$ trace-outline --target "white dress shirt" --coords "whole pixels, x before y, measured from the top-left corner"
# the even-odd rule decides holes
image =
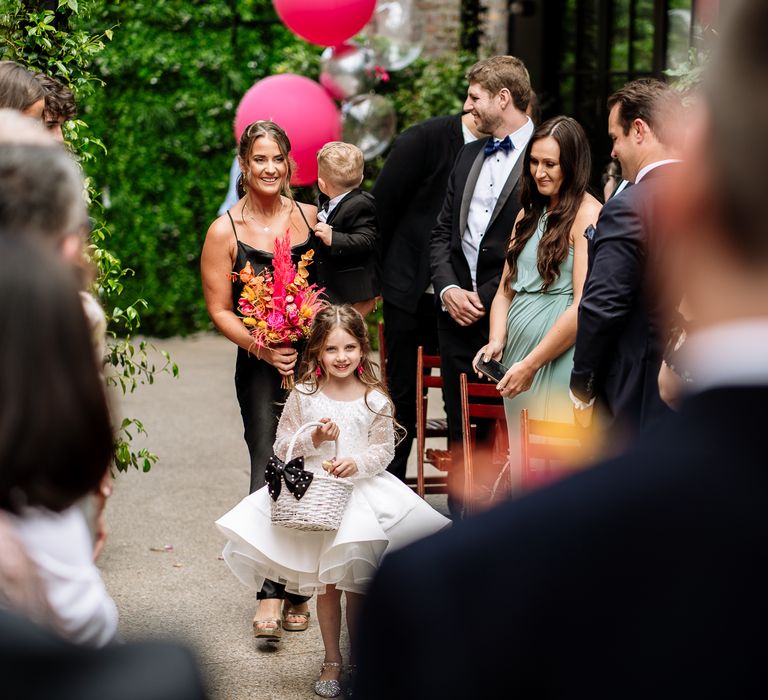
[[[666,160],[657,161],[649,164],[644,167],[638,172],[636,177],[634,183],[635,184],[639,183],[643,178],[646,175],[652,170],[658,167],[669,164],[682,162],[678,159],[664,159]]]
[[[106,589],[93,559],[93,546],[82,511],[75,505],[60,513],[39,507],[24,508],[20,515],[9,515],[10,520],[29,557],[36,566],[50,606],[57,618],[60,633],[74,643],[94,647],[104,646],[115,638],[118,625],[118,612],[115,604]]]
[[[768,386],[768,319],[763,317],[731,321],[689,332],[679,352],[681,359],[680,364],[691,377],[691,382],[684,385],[687,392],[697,392],[720,386]]]
[[[321,208],[318,209],[317,216],[319,222],[326,223],[331,213],[335,208],[341,201],[351,190],[350,190],[329,200],[328,205],[327,212],[325,209]]]
[[[481,244],[500,194],[516,163],[523,155],[534,129],[532,122],[529,117],[523,126],[509,135],[514,148],[509,153],[499,149],[492,155],[485,158],[474,189],[469,209],[466,227],[462,235],[462,249],[469,266],[473,288],[476,292],[476,272],[478,255]],[[501,139],[494,139],[497,143]]]

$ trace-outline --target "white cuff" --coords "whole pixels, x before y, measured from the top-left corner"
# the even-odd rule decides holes
[[[592,407],[594,405],[596,397],[593,397],[587,402],[582,401],[576,397],[569,388],[569,396],[574,405],[577,410],[585,410]]]
[[[446,291],[450,289],[455,288],[460,289],[459,285],[451,284],[442,289],[439,294],[439,298],[441,303],[441,307],[442,311],[446,311],[447,313],[447,309],[443,301],[443,297]]]

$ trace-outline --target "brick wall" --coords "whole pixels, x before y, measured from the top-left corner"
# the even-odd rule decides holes
[[[460,0],[416,0],[415,5],[422,18],[424,33],[424,44],[423,55],[428,57],[457,51],[459,41]]]
[[[428,57],[456,51],[459,45],[461,0],[415,0],[415,6],[420,13],[424,31],[424,44],[423,55]],[[507,44],[508,0],[484,0],[487,11],[484,18],[481,54],[487,56],[506,52]]]
[[[483,25],[483,37],[481,45],[481,52],[483,56],[507,54],[508,38],[509,0],[485,0],[484,4],[486,9]]]

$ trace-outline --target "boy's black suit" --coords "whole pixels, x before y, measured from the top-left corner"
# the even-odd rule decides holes
[[[317,283],[326,289],[326,294],[332,303],[353,303],[377,297],[380,290],[376,268],[376,257],[378,237],[375,199],[370,194],[359,189],[349,191],[330,213],[326,223],[333,228],[331,247],[318,240],[316,251],[316,266]],[[321,194],[319,201],[320,206],[328,201],[328,197]]]

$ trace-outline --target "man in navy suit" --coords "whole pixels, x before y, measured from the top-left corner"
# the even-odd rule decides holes
[[[665,216],[675,234],[667,243],[661,273],[682,280],[687,306],[697,323],[682,349],[693,382],[680,410],[622,456],[455,526],[385,558],[362,610],[355,656],[359,668],[354,696],[359,700],[496,698],[711,699],[768,696],[768,595],[768,562],[764,554],[768,533],[768,472],[764,437],[768,387],[768,180],[763,164],[768,161],[768,101],[764,98],[768,75],[768,4],[763,0],[735,0],[723,5],[719,54],[712,64],[704,101],[709,114],[691,129],[681,170],[660,195],[668,204]],[[483,601],[470,605],[466,581],[477,581],[485,593]]]
[[[596,399],[604,411],[612,444],[622,443],[638,429],[664,416],[669,410],[660,398],[657,379],[660,368],[664,339],[661,327],[663,312],[654,289],[654,272],[658,258],[663,255],[663,217],[658,204],[658,194],[668,187],[678,168],[681,117],[679,97],[670,87],[654,79],[640,79],[627,84],[609,98],[609,134],[613,143],[612,156],[620,161],[622,174],[634,185],[608,200],[602,210],[595,229],[588,230],[589,246],[588,273],[580,306],[571,385],[571,392],[580,422],[587,425]]]
[[[462,434],[459,374],[473,374],[472,361],[478,349],[488,341],[490,307],[502,274],[508,242],[516,216],[520,208],[519,181],[524,161],[524,153],[535,127],[526,113],[531,93],[529,76],[523,62],[513,56],[496,56],[476,63],[468,73],[468,96],[463,109],[472,114],[476,129],[487,137],[466,145],[460,150],[449,178],[443,206],[432,234],[430,249],[432,277],[435,293],[439,299],[438,332],[446,409],[450,438],[456,452],[460,452]],[[451,475],[454,479],[461,474],[461,459],[454,459]]]

